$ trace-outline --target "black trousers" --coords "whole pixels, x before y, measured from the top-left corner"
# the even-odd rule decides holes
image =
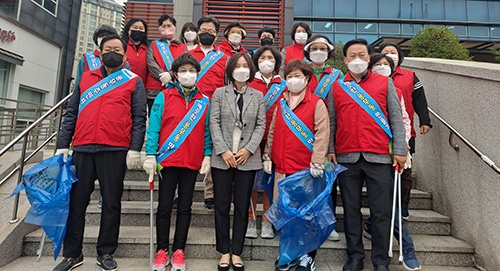
[[[94,189],[94,183],[96,179],[99,181],[101,194],[104,198],[102,207],[99,234],[97,242],[97,253],[100,257],[105,254],[113,255],[118,245],[118,240],[120,223],[121,205],[121,198],[123,191],[123,181],[126,170],[126,155],[127,151],[110,151],[106,152],[92,153],[73,152],[73,162],[76,168],[76,173],[78,181],[73,184],[70,194],[70,207],[65,238],[64,237],[63,257],[77,257],[82,253],[83,239],[85,223],[85,213],[90,200],[90,196]]]
[[[224,170],[211,167],[214,186],[215,223],[216,229],[216,248],[218,252],[225,254],[230,252],[230,245],[232,248],[232,253],[238,256],[242,253],[248,221],[248,209],[256,171],[243,171],[232,168]],[[232,245],[229,237],[230,227],[230,210],[232,197],[233,198],[234,210],[233,224]]]
[[[350,259],[364,259],[365,255],[362,239],[363,224],[361,211],[362,203],[362,189],[363,183],[365,180],[367,189],[372,225],[372,263],[375,265],[387,265],[391,262],[388,256],[389,240],[392,236],[390,233],[390,226],[394,172],[392,166],[388,164],[379,164],[367,162],[362,156],[356,163],[344,163],[342,164],[349,169],[339,174],[338,178],[344,210],[344,227],[346,236],[347,248],[347,254]]]
[[[161,170],[162,177],[159,182],[159,202],[156,217],[157,241],[157,250],[164,250],[169,248],[169,243],[171,220],[171,216],[173,205],[173,201],[176,189],[178,186],[178,200],[177,215],[173,246],[172,251],[179,249],[185,249],[191,218],[191,210],[193,199],[194,188],[198,171],[192,169],[177,167],[166,167]]]

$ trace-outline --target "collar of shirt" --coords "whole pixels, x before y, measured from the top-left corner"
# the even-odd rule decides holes
[[[207,49],[208,48],[204,48],[200,46],[200,48],[203,52],[205,55],[206,56],[209,52],[213,50],[214,48],[213,46]]]

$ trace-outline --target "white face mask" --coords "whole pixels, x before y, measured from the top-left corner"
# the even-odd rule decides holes
[[[188,31],[184,33],[184,37],[186,40],[187,41],[194,41],[196,39],[197,35],[197,33],[196,32]]]
[[[317,63],[322,63],[326,61],[328,57],[328,53],[327,52],[323,52],[318,50],[312,52],[311,53],[310,51],[309,56],[312,62]]]
[[[386,54],[386,56],[391,57],[389,58],[393,59],[395,65],[397,66],[398,64],[399,59],[398,55],[394,54]]]
[[[306,43],[308,35],[306,34],[308,33],[298,32],[300,33],[295,33],[294,38],[295,36],[295,42],[299,44],[303,44],[302,45]]]
[[[195,85],[197,77],[197,73],[189,72],[185,71],[187,72],[181,72],[177,73],[178,80],[181,85],[189,88]]]
[[[228,37],[228,39],[231,43],[235,45],[239,45],[241,43],[242,37],[238,34],[230,34]]]
[[[264,74],[269,74],[273,72],[275,68],[275,63],[268,60],[264,60],[258,64],[259,66],[259,71]]]
[[[290,92],[297,93],[303,90],[306,86],[306,82],[305,77],[303,78],[295,78],[295,77],[286,80],[286,84]]]
[[[391,73],[391,69],[389,65],[377,65],[372,68],[372,72],[378,74],[389,77]]]
[[[356,58],[356,59],[348,63],[348,68],[352,73],[356,74],[360,74],[364,72],[367,68],[368,66],[368,62],[365,61],[358,58]]]
[[[246,82],[250,77],[250,70],[247,68],[238,68],[233,71],[232,75],[235,81],[242,82]]]
[[[97,40],[97,44],[99,48],[104,37],[98,37]]]

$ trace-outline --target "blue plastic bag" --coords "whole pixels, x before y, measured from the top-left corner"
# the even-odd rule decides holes
[[[297,259],[301,256],[318,248],[321,246],[335,227],[336,220],[333,213],[333,205],[331,194],[333,184],[338,174],[347,169],[340,165],[327,162],[325,165],[325,170],[322,178],[315,178],[310,175],[310,170],[306,169],[298,172],[280,181],[278,185],[279,193],[279,197],[265,214],[266,216],[280,233],[280,253],[278,265],[283,265]]]
[[[275,175],[273,170],[272,174],[267,174],[269,173],[264,172],[264,170],[258,170],[255,175],[253,190],[263,190],[265,191],[270,202],[272,202],[273,198],[274,182]]]
[[[72,157],[68,156],[67,161],[63,162],[63,155],[61,154],[44,160],[34,166],[23,175],[22,181],[14,190],[11,196],[15,195],[24,189],[26,190],[26,195],[31,205],[25,218],[25,223],[33,224],[42,226],[46,234],[52,241],[54,248],[54,260],[56,260],[62,246],[66,230],[66,224],[69,212],[69,203],[70,191],[73,183],[77,181],[75,168],[72,164]]]

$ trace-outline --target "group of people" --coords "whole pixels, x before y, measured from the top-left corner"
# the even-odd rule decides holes
[[[205,208],[214,210],[216,249],[220,254],[217,270],[244,270],[245,266],[241,257],[245,238],[257,238],[256,212],[257,191],[253,189],[258,170],[274,176],[274,195],[262,195],[264,211],[279,197],[278,183],[286,177],[306,168],[317,182],[322,180],[325,161],[342,164],[348,169],[338,176],[345,217],[344,224],[348,258],[343,271],[362,271],[365,254],[362,241],[363,229],[372,236],[372,262],[376,271],[388,270],[390,260],[388,256],[394,167],[406,168],[403,173],[410,181],[405,187],[403,213],[407,216],[411,175],[408,156],[414,149],[413,115],[416,111],[420,118],[420,133],[425,134],[431,127],[423,87],[413,72],[400,68],[404,56],[397,44],[385,44],[380,47],[382,53],[370,56],[371,48],[364,39],[355,39],[346,43],[343,48],[344,60],[349,70],[345,77],[339,69],[329,66],[327,61],[333,58],[334,44],[325,35],[313,35],[306,23],[295,23],[291,36],[294,43],[279,51],[273,45],[276,32],[265,26],[258,32],[261,48],[248,51],[241,42],[247,35],[245,27],[238,22],[229,23],[222,33],[225,39],[217,45],[220,23],[215,17],[203,16],[196,24],[187,22],[176,40],[176,19],[164,13],[157,21],[161,39],[148,42],[146,22],[140,19],[131,19],[125,26],[121,38],[110,26],[100,26],[94,35],[94,40],[99,49],[85,54],[79,64],[77,79],[58,137],[56,154],[68,155],[71,143],[73,159],[79,181],[73,185],[70,196],[70,209],[63,249],[64,260],[55,267],[54,271],[71,270],[83,263],[82,248],[86,209],[89,203],[95,180],[99,181],[102,198],[102,214],[97,246],[97,264],[104,270],[118,270],[113,255],[118,245],[123,179],[127,169],[143,169],[151,176],[159,174],[159,196],[156,217],[156,256],[153,263],[153,270],[162,271],[169,263],[175,271],[186,271],[184,252],[190,224],[194,188],[198,174],[205,174]],[[276,270],[315,270],[316,251],[311,251],[283,266],[275,266]],[[411,238],[403,224],[404,243],[405,269],[420,270]],[[360,211],[363,182],[367,187],[371,218],[364,225]],[[274,238],[274,229],[268,219],[262,216],[261,238]],[[169,242],[172,211],[176,205],[177,210],[173,243]],[[231,202],[235,207],[230,237],[230,216]],[[334,242],[341,239],[335,230],[328,238]],[[336,186],[332,194],[335,206],[337,191]],[[140,158],[143,147],[147,158]]]

